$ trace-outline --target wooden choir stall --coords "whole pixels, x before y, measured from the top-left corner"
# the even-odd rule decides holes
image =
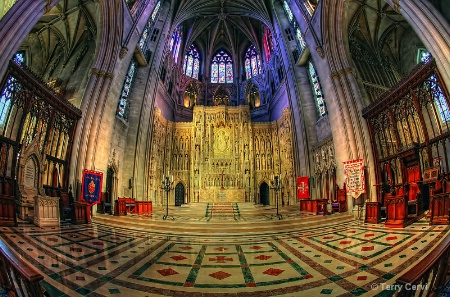
[[[429,213],[430,225],[450,225],[450,180],[449,182],[448,177],[439,179],[439,168],[432,168],[424,171],[424,183],[430,184],[430,191],[431,195],[430,200],[430,208]]]

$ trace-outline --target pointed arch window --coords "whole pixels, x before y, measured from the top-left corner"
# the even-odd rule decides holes
[[[308,63],[308,70],[311,83],[319,114],[321,117],[327,114],[326,104],[325,103],[323,95],[321,86],[314,66],[310,60]]]
[[[181,41],[182,35],[182,26],[178,26],[174,32],[173,33],[170,40],[169,41],[169,49],[172,53],[175,63],[177,63],[179,50],[180,48]]]
[[[186,75],[191,77],[195,79],[199,79],[198,78],[200,63],[200,56],[197,50],[193,44],[189,47],[189,49],[184,58],[183,67],[183,71]]]
[[[222,50],[216,54],[212,60],[211,71],[211,83],[233,83],[233,64],[231,56],[227,53]]]
[[[13,61],[17,64],[22,67],[22,66],[26,66],[27,62],[26,61],[26,52],[25,50],[21,50],[17,52],[16,53],[13,57]]]
[[[432,59],[432,55],[431,54],[428,50],[423,48],[419,48],[418,50],[417,61],[418,59],[417,63],[427,63]]]
[[[304,41],[304,37],[292,12],[289,5],[286,0],[283,1],[283,6],[287,17],[290,23],[293,27],[298,45],[300,49],[300,52],[304,50],[306,46],[306,42]]]
[[[12,76],[9,76],[7,79],[3,89],[0,93],[0,131],[5,128],[5,123],[7,122],[7,118],[10,111],[11,103],[13,100],[14,95],[18,92],[21,87],[19,82]],[[26,50],[20,50],[13,56],[12,60],[16,63],[21,67],[26,66],[27,61],[26,60]]]
[[[285,1],[283,1],[283,7],[285,11],[287,16],[290,23],[292,22],[294,18],[291,10],[289,4]]]
[[[266,28],[264,32],[264,37],[263,39],[264,49],[267,63],[269,61],[272,53],[273,47],[273,43],[272,36],[271,32],[269,28]]]
[[[440,116],[440,118],[443,123],[450,122],[450,110],[444,93],[438,83],[437,77],[433,74],[429,79],[430,83],[429,84],[431,88],[435,105],[436,105]],[[418,51],[418,63],[428,63],[432,58],[431,53],[427,49],[421,48]]]
[[[255,47],[251,44],[247,51],[245,57],[245,66],[246,78],[249,79],[252,77],[259,75],[261,72],[261,63],[260,58],[256,51]]]
[[[150,31],[154,24],[160,7],[160,1],[158,1],[155,6],[151,15],[147,22],[147,23],[141,35],[139,42],[139,47],[140,47],[142,51],[144,51],[148,38]]]
[[[135,76],[135,72],[137,67],[137,62],[133,59],[132,59],[126,75],[125,80],[122,91],[117,110],[117,116],[123,119],[127,120],[129,103],[129,98]]]

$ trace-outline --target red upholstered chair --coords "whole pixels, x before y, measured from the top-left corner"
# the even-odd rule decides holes
[[[417,182],[421,181],[420,180],[420,170],[419,166],[414,166],[412,167],[407,168],[407,175],[408,173],[407,179],[409,186],[408,191],[407,189],[408,207],[408,212],[411,214],[415,213],[413,214],[419,215],[421,211],[422,207],[421,206],[421,202],[420,198],[421,190]]]

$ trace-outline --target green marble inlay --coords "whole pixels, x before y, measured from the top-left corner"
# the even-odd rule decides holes
[[[243,254],[242,248],[240,245],[236,245],[236,250],[238,254],[240,264],[241,264],[243,274],[245,283],[254,283],[255,281],[250,269],[244,253]]]
[[[359,269],[365,271],[371,268],[370,266],[364,265],[362,266],[360,266]]]
[[[321,294],[327,294],[327,295],[331,294],[333,290],[331,289],[322,289],[320,293]]]
[[[115,288],[111,288],[113,289],[109,289],[109,293],[112,294],[117,294],[121,293],[119,289]]]
[[[43,280],[40,283],[49,296],[66,297],[71,297],[71,296],[64,293],[53,286],[47,282]]]
[[[359,296],[367,292],[365,289],[359,287],[355,289],[354,289],[351,291],[349,292],[355,296]]]
[[[337,275],[333,276],[328,278],[328,279],[334,282],[338,281],[343,279],[343,278]]]
[[[83,287],[81,287],[75,290],[75,291],[80,294],[85,296],[91,293],[91,290],[88,289]]]
[[[395,275],[395,274],[388,273],[381,276],[384,280],[385,279],[388,280],[396,276]]]
[[[105,282],[108,282],[114,279],[115,278],[107,276],[103,276],[98,279]]]

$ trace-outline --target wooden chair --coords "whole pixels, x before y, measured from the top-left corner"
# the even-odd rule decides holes
[[[335,200],[331,202],[332,213],[336,212],[340,213],[343,212],[347,212],[347,197],[346,193],[345,184],[343,189],[339,189],[339,187],[336,191]]]

